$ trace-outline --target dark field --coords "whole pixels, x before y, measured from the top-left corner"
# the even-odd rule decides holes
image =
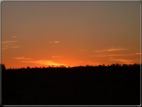
[[[136,64],[135,65],[127,66],[100,66],[96,67],[90,66],[85,67],[63,68],[38,68],[34,69],[26,68],[28,69],[7,70],[3,70],[2,73],[2,104],[5,105],[139,105],[140,103],[140,65]]]

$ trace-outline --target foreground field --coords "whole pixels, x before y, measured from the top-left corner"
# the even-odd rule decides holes
[[[135,65],[131,66],[113,66],[107,67],[103,66],[97,67],[85,67],[63,68],[49,68],[33,69],[27,68],[29,69],[7,70],[3,70],[2,73],[2,104],[5,105],[61,105],[139,105],[140,103],[140,65]]]

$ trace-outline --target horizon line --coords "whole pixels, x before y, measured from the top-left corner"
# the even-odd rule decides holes
[[[4,66],[5,70],[14,69],[39,69],[37,68],[41,69],[44,68],[42,69],[47,68],[68,68],[81,67],[97,67],[102,66],[103,67],[116,66],[126,66],[124,65],[128,66],[139,65],[142,65],[142,63],[140,64],[140,63],[126,64],[112,63],[114,64],[103,64],[93,65],[89,64],[83,65],[69,66],[61,65],[57,66],[53,65],[44,66],[36,67],[37,66],[33,67],[28,66],[26,67],[22,67],[16,68],[12,67],[6,68],[5,64],[1,64],[0,65],[1,65],[0,68],[1,69],[2,69],[2,65]]]

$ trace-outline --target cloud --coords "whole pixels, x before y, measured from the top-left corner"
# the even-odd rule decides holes
[[[56,63],[51,60],[39,60],[35,61],[20,61],[22,62],[31,63],[35,63],[45,65],[53,65],[57,66],[62,65],[68,65],[66,64],[62,64]]]
[[[59,43],[59,41],[54,41],[54,43]]]
[[[116,59],[110,58],[110,61],[116,61],[121,62],[127,64],[129,64],[133,62],[133,60],[120,59]]]
[[[2,48],[2,50],[6,50],[8,48]]]
[[[14,44],[13,43],[18,41],[2,41],[3,46],[2,44],[3,49],[2,47],[3,50],[10,48],[19,48],[21,46],[13,46]]]
[[[85,62],[83,61],[78,61],[81,62]]]
[[[99,65],[101,63],[99,62],[93,62],[89,60],[88,59],[86,66],[87,64],[92,65]]]
[[[19,48],[21,46],[12,46],[14,47],[10,47],[13,48]]]
[[[91,57],[104,57],[117,56],[130,56],[135,54],[108,54],[106,55],[94,55]]]
[[[12,36],[12,38],[16,38],[16,36]]]
[[[52,56],[52,58],[58,58],[62,56],[60,56]]]
[[[4,49],[15,48],[19,48],[21,46],[12,46],[11,48],[10,43],[8,47],[8,45],[2,47],[4,48],[1,49],[6,50]]]
[[[138,55],[142,54],[142,53],[135,53],[133,54],[107,54],[95,55],[90,56],[93,57],[109,57],[122,56],[129,56]]]
[[[21,60],[22,59],[27,60],[31,60],[31,58],[19,57],[14,57],[14,59],[20,59]]]
[[[77,51],[81,52],[85,52],[87,50],[81,49]]]
[[[109,49],[105,51],[117,51],[128,50],[123,48],[119,48],[117,49]]]
[[[11,43],[16,42],[18,41],[2,41],[2,43]]]
[[[138,55],[142,54],[142,53],[136,53],[134,54]]]
[[[110,48],[112,49],[100,50],[93,50],[93,52],[108,52],[115,51],[119,51],[128,50],[124,48]]]
[[[4,50],[8,49],[8,45],[7,45],[3,47],[2,45],[2,50]]]
[[[59,43],[59,41],[50,42],[52,41],[48,42],[49,43]]]

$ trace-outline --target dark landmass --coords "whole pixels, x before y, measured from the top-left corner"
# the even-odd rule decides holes
[[[26,67],[28,68],[14,69],[2,69],[2,104],[5,105],[140,105],[140,64],[129,65],[125,65],[121,66],[117,64],[113,64],[112,66],[82,66],[70,68],[60,67],[62,68],[51,68],[53,67],[45,68],[32,68]]]

